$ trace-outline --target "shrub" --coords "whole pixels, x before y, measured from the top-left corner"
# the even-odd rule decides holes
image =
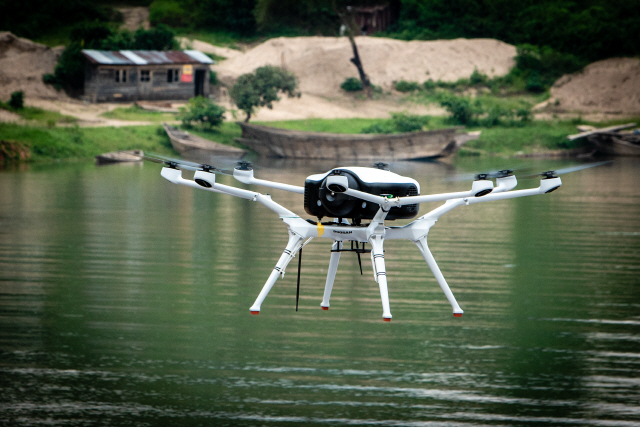
[[[362,91],[363,87],[362,82],[358,79],[353,77],[349,77],[351,78],[348,78],[342,83],[340,87],[344,90],[348,92]]]
[[[453,96],[449,96],[440,101],[440,103],[451,115],[453,121],[458,124],[466,125],[471,124],[475,121],[475,117],[482,112],[480,107],[478,104],[472,105],[471,101],[467,98]]]
[[[403,92],[411,92],[415,91],[419,89],[419,86],[417,82],[401,80],[394,83],[394,87],[396,91]]]
[[[434,79],[428,79],[427,81],[423,82],[423,88],[428,91],[433,91],[436,87],[436,83],[432,80]]]
[[[489,80],[489,79],[487,75],[480,72],[479,72],[477,68],[474,68],[474,70],[469,79],[470,84],[474,85],[478,85],[487,84]]]
[[[210,128],[219,126],[224,120],[225,108],[214,103],[209,99],[199,96],[189,100],[189,102],[186,107],[181,107],[178,117],[185,126],[190,126],[192,122],[198,122],[202,125]]]
[[[429,123],[430,117],[400,113],[392,113],[390,119],[380,123],[376,123],[361,130],[361,133],[374,134],[380,134],[403,133],[419,131],[423,130],[425,126]]]
[[[23,109],[24,107],[24,93],[21,91],[17,91],[12,93],[10,99],[8,103],[12,108],[17,110],[19,109]]]

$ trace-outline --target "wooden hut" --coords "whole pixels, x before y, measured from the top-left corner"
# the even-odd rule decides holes
[[[370,35],[380,31],[384,31],[388,29],[389,26],[397,21],[399,12],[397,2],[390,2],[392,3],[387,3],[370,6],[361,6],[353,7],[354,17],[356,23],[360,29],[362,35]]]
[[[197,96],[208,96],[210,91],[209,80],[209,65],[215,62],[199,51],[191,50],[178,51],[124,50],[117,51],[81,50],[86,60],[83,99],[92,102],[108,102],[148,100],[184,100]]]

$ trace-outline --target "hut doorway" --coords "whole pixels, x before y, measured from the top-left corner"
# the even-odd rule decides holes
[[[195,96],[204,96],[204,86],[205,74],[205,70],[195,70]]]

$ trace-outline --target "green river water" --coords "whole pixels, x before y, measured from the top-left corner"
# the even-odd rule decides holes
[[[564,185],[552,194],[461,207],[442,217],[429,234],[430,247],[465,314],[457,319],[416,247],[406,240],[385,243],[392,322],[383,322],[380,295],[368,257],[363,257],[364,276],[360,275],[356,255],[343,253],[329,311],[320,308],[332,241],[317,239],[304,248],[300,308],[295,312],[297,258],[266,299],[259,317],[248,312],[287,242],[286,228],[275,214],[257,203],[171,184],[161,178],[158,164],[99,167],[84,162],[0,170],[0,425],[126,426],[269,426],[326,425],[379,426],[640,426],[640,161],[622,159],[612,164],[561,176]],[[450,174],[503,166],[508,160],[459,159],[454,167],[436,163],[398,163],[391,170],[418,179],[423,193],[466,190],[471,183],[443,181]],[[302,186],[306,175],[326,171],[335,164],[266,161],[255,175]],[[303,196],[256,188],[303,216]],[[531,162],[539,171],[576,164],[570,161],[536,160]],[[421,215],[437,205],[422,204]],[[531,179],[517,188],[538,186]],[[220,181],[234,184],[229,176]]]

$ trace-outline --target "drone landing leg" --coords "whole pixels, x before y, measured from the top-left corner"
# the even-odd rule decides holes
[[[390,305],[389,300],[384,257],[383,243],[384,237],[381,235],[372,235],[369,241],[372,247],[371,254],[375,277],[380,289],[383,311],[383,321],[390,321],[392,317],[390,310]]]
[[[343,246],[343,242],[339,241],[334,241],[331,254],[328,272],[325,287],[321,308],[324,310],[328,310],[330,306],[329,302],[338,266],[341,253],[339,251]]]
[[[261,305],[275,283],[279,275],[284,275],[284,271],[291,260],[296,254],[302,246],[303,242],[303,238],[295,233],[289,232],[289,241],[284,251],[256,300],[250,309],[251,314],[258,315],[260,312]]]
[[[458,304],[445,279],[428,247],[426,236],[425,236],[414,242],[418,247],[424,258],[453,309],[453,315],[456,317],[462,317],[463,311]]]

